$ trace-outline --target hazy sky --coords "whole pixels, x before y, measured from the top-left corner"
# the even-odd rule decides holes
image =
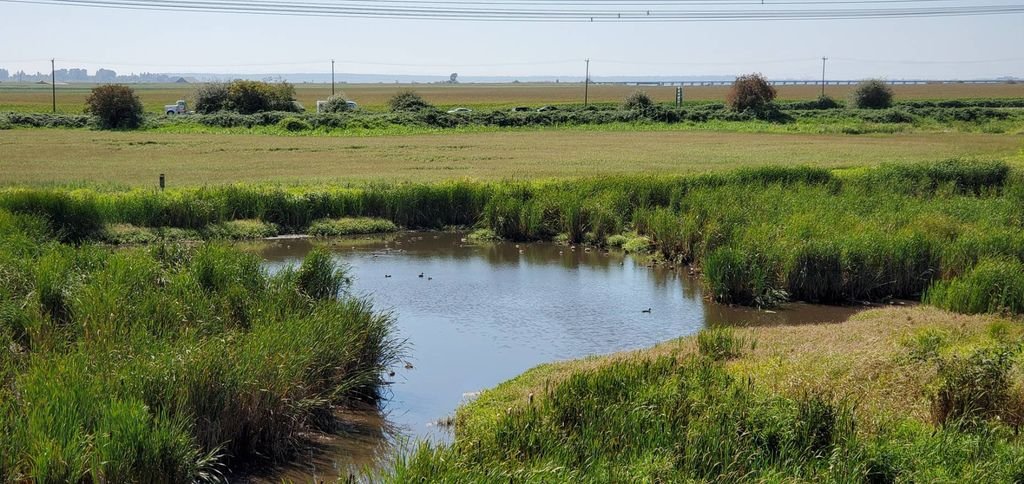
[[[447,74],[456,70],[463,76],[492,75],[582,75],[584,58],[592,58],[592,75],[714,75],[759,71],[773,78],[820,78],[821,56],[828,56],[828,78],[981,78],[1010,75],[1024,77],[1024,15],[864,20],[713,22],[634,24],[477,22],[261,16],[242,14],[141,11],[0,2],[0,66],[10,70],[49,71],[49,58],[56,57],[59,67],[113,68],[119,72],[208,72],[253,73],[330,72],[329,59],[336,58],[338,72],[397,74]],[[985,4],[1021,4],[1010,0],[978,0]]]

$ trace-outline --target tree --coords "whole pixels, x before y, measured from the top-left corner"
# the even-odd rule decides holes
[[[859,108],[868,109],[882,109],[890,107],[892,104],[893,93],[890,87],[882,81],[877,79],[871,79],[860,82],[854,93],[854,105]]]
[[[727,96],[727,102],[734,111],[744,111],[748,110],[763,111],[768,108],[776,96],[776,92],[764,76],[759,73],[753,73],[736,78]]]
[[[418,111],[426,109],[432,109],[435,107],[427,102],[418,94],[411,90],[407,90],[398,93],[389,100],[389,106],[392,112],[401,112]]]
[[[143,105],[132,89],[128,86],[116,84],[108,84],[95,87],[86,101],[86,112],[95,115],[102,129],[133,129],[139,127],[143,121]]]

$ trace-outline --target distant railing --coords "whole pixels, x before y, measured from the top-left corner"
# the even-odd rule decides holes
[[[591,84],[612,85],[643,86],[722,86],[732,85],[733,81],[729,80],[697,81],[629,81],[605,82],[592,80]],[[883,80],[886,84],[895,85],[955,84],[997,84],[1014,83],[1019,81],[1000,79],[945,80],[912,80]],[[770,80],[769,83],[773,85],[813,85],[818,86],[822,85],[822,80]],[[825,85],[855,85],[863,80],[826,80]]]

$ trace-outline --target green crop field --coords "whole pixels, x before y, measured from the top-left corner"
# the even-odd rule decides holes
[[[518,105],[537,106],[547,104],[582,103],[584,92],[582,83],[461,84],[337,84],[337,90],[369,109],[381,109],[396,92],[413,89],[428,101],[440,106],[503,107]],[[902,99],[1024,98],[1024,83],[987,85],[945,84],[894,86],[895,97]],[[0,83],[0,111],[49,112],[52,108],[51,89],[49,85],[9,83]],[[163,105],[172,104],[179,99],[191,101],[196,84],[138,84],[133,86],[148,112],[162,112]],[[636,89],[646,90],[658,102],[672,102],[675,98],[675,88],[654,86],[592,85],[589,92],[590,100],[597,103],[618,103]],[[57,107],[59,112],[80,113],[92,85],[88,84],[57,85]],[[326,99],[330,94],[330,84],[296,84],[296,98],[308,109],[313,109],[317,99]],[[724,101],[728,86],[695,86],[684,88],[685,99],[692,101]],[[791,86],[777,86],[780,100],[814,100],[820,93],[820,87],[811,85]],[[827,86],[827,94],[840,99],[848,97],[854,86]]]
[[[184,134],[153,132],[120,132],[62,129],[14,129],[0,132],[0,184],[64,184],[81,182],[152,186],[162,172],[174,186],[244,182],[324,183],[332,182],[412,181],[458,179],[550,178],[639,173],[680,174],[775,164],[808,164],[825,167],[846,167],[891,162],[927,161],[955,157],[1018,159],[1024,144],[1019,136],[978,133],[914,133],[887,135],[841,135],[664,131],[633,131],[621,126],[619,131],[577,130],[538,130],[353,137],[341,136],[285,136],[250,134]]]

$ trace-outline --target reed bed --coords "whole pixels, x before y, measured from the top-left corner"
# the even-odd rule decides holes
[[[302,445],[304,432],[332,429],[334,408],[378,402],[384,371],[396,361],[399,345],[392,335],[392,321],[365,301],[344,295],[347,276],[324,252],[313,252],[300,267],[269,276],[256,256],[218,244],[190,247],[168,244],[117,250],[91,245],[65,245],[50,237],[70,235],[63,222],[0,210],[0,407],[0,481],[176,482],[217,480],[241,464],[289,459]]]
[[[242,185],[159,191],[98,192],[87,190],[10,189],[0,192],[0,206],[16,212],[44,215],[56,237],[75,243],[92,238],[109,224],[216,232],[205,228],[247,219],[273,225],[283,232],[308,232],[315,222],[326,219],[373,217],[410,229],[437,229],[454,226],[485,228],[502,238],[517,240],[565,239],[568,243],[606,244],[609,237],[629,232],[647,238],[662,260],[672,264],[691,264],[700,269],[709,294],[720,302],[766,307],[793,300],[827,303],[886,300],[892,298],[919,299],[933,282],[964,275],[984,258],[1003,257],[1020,260],[1024,255],[1024,177],[1003,162],[949,160],[931,163],[833,171],[810,167],[768,167],[686,177],[646,176],[611,176],[577,180],[516,182],[453,181],[434,184],[380,184],[357,188],[288,188]]]

